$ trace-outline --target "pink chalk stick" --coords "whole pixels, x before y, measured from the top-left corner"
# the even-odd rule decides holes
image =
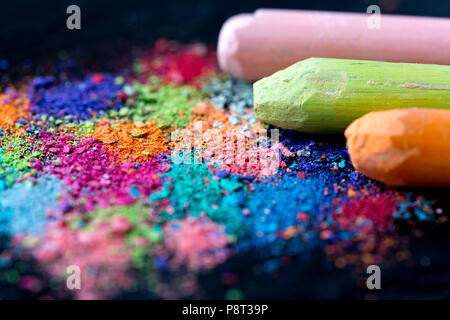
[[[218,55],[219,64],[224,71],[238,78],[252,81],[267,76],[296,62],[311,57],[324,57],[398,62],[427,63],[450,65],[450,19],[442,18],[401,16],[381,14],[379,29],[367,27],[370,14],[342,13],[310,11],[261,9],[252,14],[242,14],[231,17],[223,26],[219,36]]]

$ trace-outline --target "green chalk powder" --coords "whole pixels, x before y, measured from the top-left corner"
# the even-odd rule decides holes
[[[94,133],[96,126],[95,127],[95,122],[90,120],[82,120],[84,121],[80,121],[77,125],[75,125],[72,123],[68,123],[64,126],[67,128],[71,128],[75,127],[77,130],[77,132],[75,132],[75,135],[81,135],[79,136],[88,135]]]
[[[3,151],[0,156],[0,161],[3,167],[4,166],[18,171],[22,171],[30,168],[30,158],[37,158],[42,156],[42,150],[32,150],[34,149],[29,143],[26,139],[15,137],[8,140],[3,147],[2,146]]]
[[[86,120],[81,120],[76,123],[70,121],[68,116],[62,119],[56,119],[53,117],[48,117],[44,114],[41,118],[42,123],[38,123],[34,121],[29,121],[29,126],[39,126],[41,130],[48,131],[54,133],[60,130],[65,133],[69,133],[71,135],[82,136],[91,134],[95,131],[96,127],[96,123],[98,119]],[[100,118],[104,116],[103,114],[99,115]],[[39,133],[36,130],[34,133],[35,134]]]
[[[23,177],[24,174],[31,171],[30,159],[34,158],[38,158],[42,157],[42,150],[37,146],[31,144],[27,139],[18,137],[13,137],[11,138],[2,140],[2,145],[0,149],[0,190],[10,186],[18,179]]]
[[[175,87],[171,85],[160,86],[135,83],[133,85],[133,95],[134,99],[129,100],[126,107],[124,107],[119,110],[113,110],[109,112],[109,116],[113,118],[128,119],[135,121],[141,121],[145,122],[149,120],[156,120],[157,125],[161,128],[166,128],[170,127],[177,128],[182,128],[187,126],[190,121],[193,107],[204,98],[204,94],[192,87],[187,86]]]
[[[147,217],[143,212],[143,208],[139,205],[135,205],[133,206],[129,206],[113,207],[106,209],[98,209],[88,214],[88,219],[94,219],[102,221],[107,221],[114,217],[123,217],[127,219],[131,224],[135,225],[139,223]]]
[[[243,294],[240,290],[236,289],[231,289],[226,292],[225,297],[226,300],[242,300],[243,298]]]

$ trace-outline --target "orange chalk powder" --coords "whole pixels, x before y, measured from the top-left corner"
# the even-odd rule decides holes
[[[15,123],[20,119],[28,119],[29,115],[28,109],[30,105],[29,101],[25,95],[19,95],[15,97],[5,94],[0,94],[0,127],[4,130],[15,130]]]
[[[162,154],[169,150],[172,144],[170,140],[170,134],[157,127],[154,121],[145,123],[139,121],[133,122],[110,122],[106,120],[102,120],[97,124],[95,132],[91,136],[104,143],[107,149],[116,154],[121,160],[126,161],[146,160],[150,157]]]

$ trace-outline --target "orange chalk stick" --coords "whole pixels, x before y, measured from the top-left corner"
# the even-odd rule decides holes
[[[345,132],[350,159],[357,170],[369,177],[380,181],[391,186],[416,186],[439,187],[450,187],[450,110],[412,108],[414,109],[396,109],[385,111],[368,113],[350,124]]]

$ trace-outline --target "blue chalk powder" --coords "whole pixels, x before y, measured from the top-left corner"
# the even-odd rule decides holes
[[[55,178],[50,176],[43,176],[38,179],[38,183],[34,185],[29,182],[23,182],[15,184],[12,188],[5,190],[0,193],[0,234],[5,234],[11,236],[22,234],[41,234],[45,229],[45,225],[47,221],[46,210],[58,209],[58,203],[57,198],[63,184]]]

